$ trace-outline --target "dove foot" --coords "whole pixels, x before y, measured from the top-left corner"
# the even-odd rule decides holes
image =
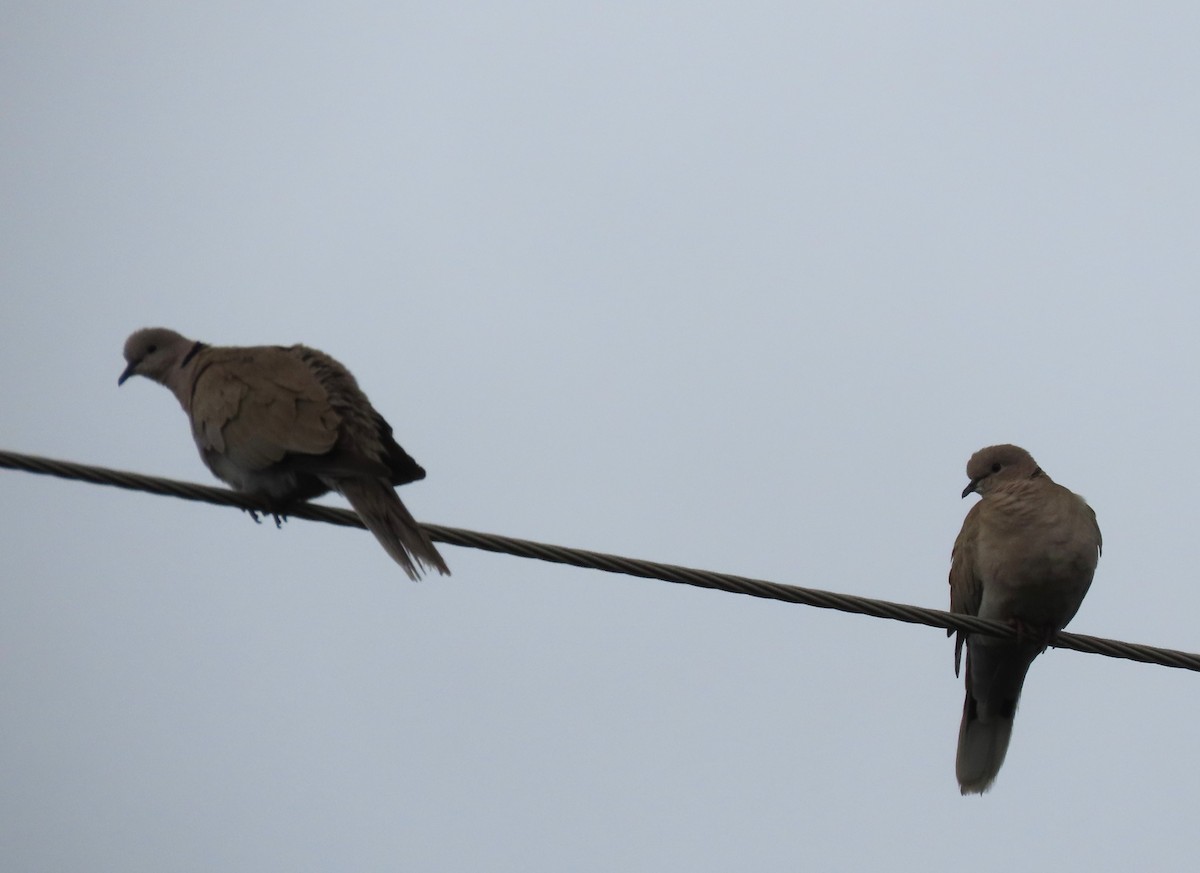
[[[1043,653],[1057,635],[1057,630],[1052,625],[1028,623],[1018,619],[1012,619],[1007,623],[1016,630],[1018,644],[1027,643],[1036,643],[1039,653]]]
[[[262,522],[260,515],[269,515],[273,520],[277,529],[281,529],[283,525],[287,520],[287,514],[281,510],[257,510],[243,507],[243,511],[250,515],[256,524],[261,524]]]

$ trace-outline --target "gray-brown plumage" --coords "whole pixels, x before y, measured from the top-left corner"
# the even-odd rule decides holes
[[[281,515],[293,504],[335,490],[344,495],[383,547],[411,578],[418,579],[422,568],[450,572],[429,537],[404,506],[393,487],[424,478],[426,472],[394,440],[391,427],[372,406],[347,369],[328,355],[306,346],[215,347],[196,342],[165,328],[146,328],[130,335],[123,350],[127,365],[117,384],[139,374],[170,388],[189,417],[193,435],[203,461],[215,475],[236,489],[256,496]]]
[[[1016,641],[974,634],[967,635],[966,693],[957,749],[956,772],[962,794],[981,793],[989,789],[1005,758],[1017,705],[1028,668],[1052,637],[1075,616],[1092,581],[1103,542],[1094,512],[1081,497],[1051,480],[1024,449],[1011,445],[995,445],[976,452],[966,465],[969,482],[962,496],[975,492],[983,498],[970,509],[953,548],[950,575],[951,611],[1014,624],[1020,634]],[[961,633],[956,641],[955,668],[957,676],[964,639]]]

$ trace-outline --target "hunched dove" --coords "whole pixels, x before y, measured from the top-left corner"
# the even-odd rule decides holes
[[[1013,641],[979,634],[957,635],[954,670],[958,676],[963,642],[967,643],[966,692],[957,750],[956,773],[962,794],[982,793],[990,787],[1004,760],[1024,679],[1034,659],[1076,614],[1091,583],[1103,543],[1094,512],[1080,496],[1050,480],[1026,450],[1012,445],[995,445],[976,452],[967,463],[968,484],[961,496],[976,492],[982,499],[969,510],[952,551],[950,575],[951,611],[1014,624],[1019,636]]]
[[[330,356],[304,345],[236,347],[209,346],[164,328],[147,328],[132,333],[123,349],[127,365],[117,384],[135,375],[142,375],[171,389],[188,415],[202,460],[216,476],[236,489],[261,499],[278,517],[291,505],[333,490],[343,494],[389,555],[415,580],[425,568],[448,575],[450,571],[427,534],[402,504],[393,487],[422,479],[426,472],[394,440],[391,427],[370,403],[348,370]]]

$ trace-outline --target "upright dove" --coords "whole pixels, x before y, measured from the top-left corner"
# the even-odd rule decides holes
[[[124,347],[125,368],[117,384],[139,374],[171,389],[190,419],[193,436],[204,464],[218,477],[236,489],[259,498],[276,514],[285,514],[289,506],[333,490],[343,494],[388,554],[415,580],[423,570],[434,569],[447,576],[450,571],[429,537],[402,503],[393,487],[422,479],[426,472],[395,441],[391,427],[371,404],[349,371],[332,357],[305,345],[234,347],[209,346],[164,328],[147,328],[132,333]]]
[[[963,643],[967,643],[966,693],[958,741],[956,773],[962,794],[984,793],[992,784],[1004,760],[1022,687],[1029,667],[1055,634],[1075,616],[1091,584],[1103,543],[1095,514],[1082,497],[1051,480],[1026,450],[1010,444],[983,448],[970,458],[966,470],[969,481],[961,496],[976,493],[982,498],[969,510],[953,548],[949,578],[952,612],[1013,624],[1019,635],[1014,641],[980,634],[957,635],[954,672],[958,675]]]

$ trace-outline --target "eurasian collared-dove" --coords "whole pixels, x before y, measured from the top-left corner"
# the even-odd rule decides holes
[[[401,502],[393,487],[424,478],[426,472],[394,440],[391,427],[372,406],[347,369],[328,355],[306,346],[215,347],[191,340],[165,328],[145,328],[130,335],[123,350],[127,365],[117,384],[139,374],[170,388],[190,418],[193,435],[203,461],[216,476],[238,490],[257,496],[280,515],[292,504],[334,490],[344,495],[386,551],[415,580],[423,567],[450,572],[428,535]]]
[[[967,464],[969,483],[961,496],[976,492],[983,498],[970,509],[953,548],[950,575],[951,611],[1014,624],[1020,634],[1015,641],[977,634],[967,635],[966,694],[958,742],[956,772],[962,794],[982,793],[990,787],[1005,758],[1022,684],[1033,660],[1077,612],[1092,581],[1103,542],[1094,512],[1080,496],[1052,481],[1025,450],[1012,445],[996,445],[976,451]],[[955,651],[955,671],[957,676],[964,639],[959,633]]]

